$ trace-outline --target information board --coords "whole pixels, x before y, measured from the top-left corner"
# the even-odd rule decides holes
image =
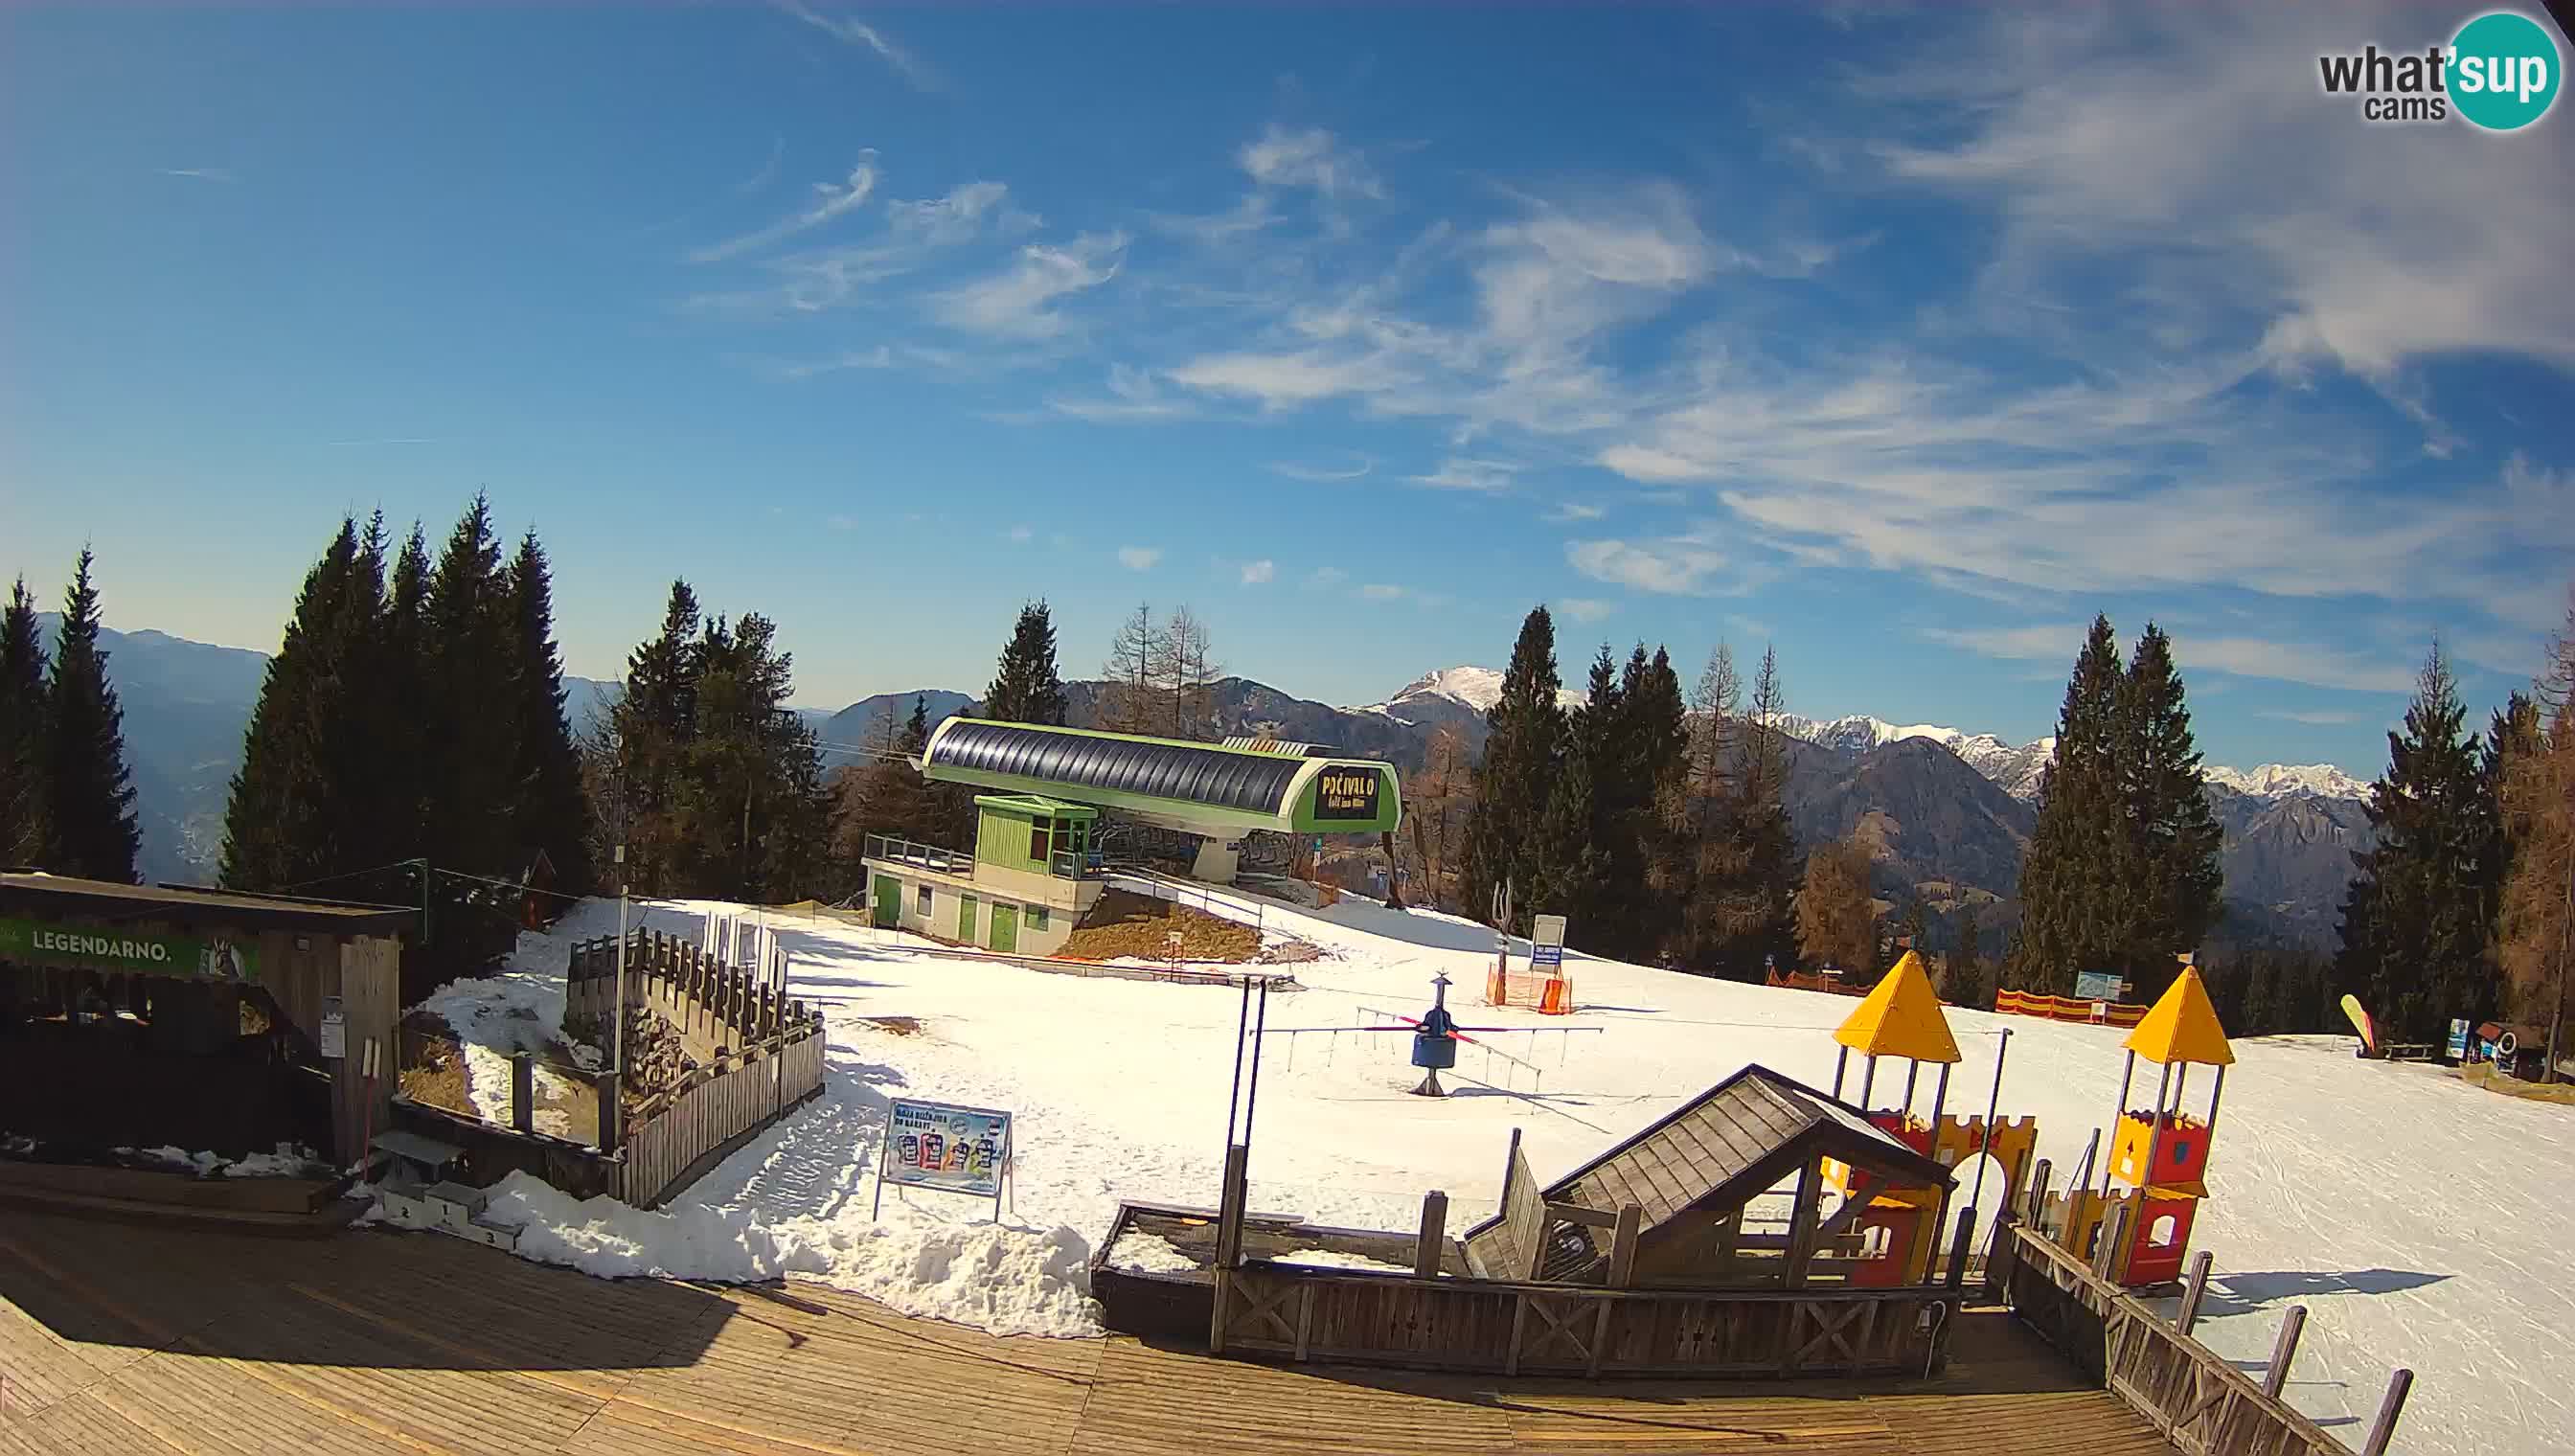
[[[2464,1060],[2468,1044],[2469,1022],[2464,1018],[2454,1018],[2449,1024],[2446,1046],[2446,1055],[2454,1061]]]
[[[2079,1000],[2116,1001],[2125,988],[2122,978],[2115,972],[2078,972],[2073,998]]]
[[[898,1098],[892,1102],[880,1157],[880,1201],[884,1182],[995,1199],[998,1206],[1010,1157],[1012,1114],[1008,1111]]]
[[[215,979],[240,982],[256,980],[256,947],[220,934],[203,938],[124,929],[98,929],[19,918],[0,918],[0,958],[40,964],[63,963],[156,975]]]
[[[1532,949],[1531,962],[1533,967],[1561,967],[1566,928],[1566,918],[1561,915],[1538,915],[1533,917],[1531,940]]]

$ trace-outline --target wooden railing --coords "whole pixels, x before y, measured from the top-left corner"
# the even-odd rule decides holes
[[[657,1208],[786,1111],[820,1092],[827,1044],[819,1017],[746,1049],[739,1059],[730,1052],[630,1112],[624,1159],[612,1181],[614,1195],[638,1208]]]
[[[703,950],[697,942],[638,927],[627,935],[628,1004],[651,1004],[684,1033],[720,1045],[742,1046],[781,1033],[817,1015],[789,996],[782,979],[726,963]],[[604,1023],[613,1017],[616,998],[617,938],[605,936],[577,944],[571,952],[567,973],[567,1016],[586,1016]]]
[[[1923,1373],[1942,1355],[1958,1291],[1933,1287],[1833,1291],[1626,1289],[1330,1270],[1253,1260],[1218,1277],[1217,1352],[1280,1355],[1294,1359],[1520,1374],[1758,1376]]]
[[[2277,1395],[2285,1358],[2275,1354],[2273,1383],[2266,1389],[2185,1332],[2196,1302],[2186,1295],[2182,1326],[2175,1325],[2027,1226],[2008,1224],[1999,1234],[1987,1277],[2018,1317],[2154,1425],[2184,1456],[2352,1456],[2348,1448]],[[2398,1370],[2362,1454],[2384,1453],[2411,1382],[2411,1371]],[[2298,1320],[2294,1316],[2281,1345],[2293,1351]],[[2194,1291],[2207,1277],[2204,1263],[2195,1271]]]

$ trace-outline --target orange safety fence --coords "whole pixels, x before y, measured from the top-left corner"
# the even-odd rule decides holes
[[[2149,1009],[2141,1004],[2099,1001],[2004,989],[1996,992],[1994,1010],[2000,1013],[2025,1015],[2060,1021],[2101,1023],[2121,1027],[2134,1027]]]
[[[1569,1014],[1573,1009],[1569,977],[1528,972],[1507,972],[1496,968],[1487,970],[1486,1003],[1495,1006],[1515,1005],[1536,1010],[1542,1014]]]

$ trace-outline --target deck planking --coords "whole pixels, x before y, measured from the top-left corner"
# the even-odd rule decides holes
[[[1656,1456],[1757,1451],[1815,1456],[2003,1456],[2072,1450],[2126,1456],[2170,1450],[2145,1422],[2004,1316],[1962,1316],[1950,1367],[1933,1381],[1711,1383],[1539,1381],[1222,1360],[1133,1338],[1009,1339],[899,1314],[856,1295],[806,1283],[733,1289],[663,1280],[596,1280],[437,1236],[365,1230],[318,1242],[93,1221],[0,1210],[0,1368],[9,1374],[11,1407],[0,1419],[0,1456],[252,1456],[290,1449],[319,1456],[491,1456],[532,1451],[574,1456],[1268,1456],[1299,1451],[1344,1456]]]

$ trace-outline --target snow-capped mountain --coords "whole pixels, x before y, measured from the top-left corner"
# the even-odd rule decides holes
[[[2206,781],[2263,799],[2302,796],[2330,798],[2367,799],[2370,786],[2331,764],[2290,765],[2273,763],[2245,770],[2209,766],[2203,770]]]
[[[1863,714],[1823,720],[1790,715],[1781,724],[1789,735],[1853,756],[1905,739],[1922,738],[1941,743],[1987,779],[2022,801],[2034,800],[2040,776],[2056,747],[2053,735],[2013,744],[1995,735],[1935,725],[1901,725]],[[1502,672],[1463,664],[1426,673],[1383,702],[1345,710],[1349,713],[1379,715],[1420,728],[1477,719],[1469,733],[1480,740],[1481,716],[1500,698]],[[2300,796],[2363,800],[2368,786],[2332,765],[2263,764],[2248,770],[2211,765],[2204,770],[2208,782],[2264,801]],[[1581,703],[1584,694],[1568,687],[1559,694],[1567,709]]]
[[[1429,727],[1470,715],[1479,717],[1488,712],[1501,696],[1504,673],[1486,668],[1464,665],[1432,671],[1406,685],[1385,702],[1346,709],[1349,713],[1376,714],[1418,727]],[[1582,692],[1559,688],[1559,704],[1569,709],[1584,701]]]

